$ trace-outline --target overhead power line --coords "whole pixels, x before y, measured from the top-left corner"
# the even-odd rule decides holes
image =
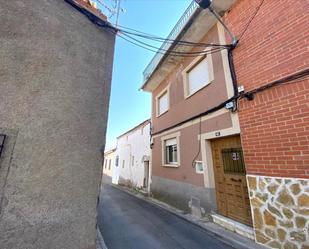
[[[300,80],[303,80],[309,77],[309,68],[303,70],[275,81],[271,82],[267,84],[252,90],[245,93],[243,96],[250,100],[252,100],[255,94],[262,92],[268,89],[279,85],[293,83]]]
[[[246,93],[237,95],[230,98],[214,107],[207,110],[190,118],[184,120],[180,122],[169,127],[163,129],[151,134],[153,136],[157,135],[169,130],[180,126],[188,122],[196,119],[210,114],[220,109],[225,108],[227,104],[238,99],[247,98],[251,101],[256,93],[257,94],[266,90],[277,86],[291,83],[295,83],[309,78],[309,68],[307,68],[301,71],[297,72],[296,72],[288,76],[275,81],[269,83]]]
[[[199,56],[206,55],[218,52],[224,49],[225,48],[221,48],[217,49],[213,49],[208,51],[201,52],[199,52],[196,54],[194,53],[192,54],[184,52],[180,52],[171,50],[169,53],[171,56],[186,57],[194,57]],[[122,35],[118,34],[117,35],[117,36],[136,46],[140,47],[149,51],[160,54],[166,54],[166,51],[168,50],[158,50],[149,48],[149,46],[144,46],[136,42],[130,40]]]
[[[194,57],[199,56],[206,55],[218,52],[231,46],[227,45],[214,44],[204,43],[197,43],[186,41],[166,39],[153,35],[147,34],[143,32],[128,32],[122,29],[117,28],[117,31],[110,29],[111,32],[126,41],[134,45],[152,52],[160,54],[166,54],[167,51],[171,56],[184,57]],[[189,52],[179,51],[171,49],[166,49],[161,46],[161,47],[154,46],[144,41],[147,40],[154,41],[164,43],[166,40],[170,43],[174,43],[181,46],[200,47],[209,48],[209,50],[204,50]]]
[[[190,55],[195,56],[212,53],[212,52],[216,52],[220,51],[225,48],[223,47],[216,47],[207,51],[203,50],[204,51],[187,52],[177,51],[171,51],[171,54],[176,55]],[[121,36],[118,34],[122,39],[124,35],[125,36],[132,41],[136,42],[137,44],[134,45],[140,45],[145,46],[152,49],[152,48],[157,50],[155,51],[164,52],[162,53],[169,51],[168,49],[165,49],[154,46],[151,45],[135,38],[131,36],[126,34],[122,34],[122,36]]]
[[[154,41],[168,43],[172,43],[177,42],[177,44],[180,44],[186,46],[193,46],[208,47],[206,46],[215,47],[229,47],[232,45],[226,44],[218,44],[208,43],[194,42],[172,39],[164,38],[156,35],[150,34],[133,29],[122,26],[119,26],[118,30],[123,33],[136,36]],[[131,30],[132,31],[127,31],[127,30]]]
[[[244,29],[240,35],[238,40],[242,40],[241,39],[246,32],[248,28],[252,22],[254,18],[255,18],[264,2],[264,0],[261,0],[260,4],[259,4],[254,13],[246,25]]]

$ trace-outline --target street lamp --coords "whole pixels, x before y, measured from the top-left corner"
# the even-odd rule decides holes
[[[233,47],[235,47],[237,45],[238,41],[237,39],[221,19],[221,18],[217,12],[214,9],[211,5],[212,4],[212,0],[194,0],[201,8],[205,9],[209,9],[209,10],[222,25],[231,38]]]

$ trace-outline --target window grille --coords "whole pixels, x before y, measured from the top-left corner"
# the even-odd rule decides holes
[[[234,174],[245,175],[245,166],[243,157],[243,153],[242,148],[231,148],[227,149],[222,149],[221,154],[222,152],[222,157],[223,163],[224,173],[230,174]]]

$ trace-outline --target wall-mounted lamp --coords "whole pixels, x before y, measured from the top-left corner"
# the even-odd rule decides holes
[[[209,10],[222,25],[231,38],[232,41],[232,45],[235,47],[237,45],[238,41],[234,34],[232,33],[221,19],[220,15],[217,13],[211,5],[212,4],[212,0],[194,0],[201,8],[205,9],[209,9]]]

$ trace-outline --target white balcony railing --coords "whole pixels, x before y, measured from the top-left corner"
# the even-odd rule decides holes
[[[191,3],[184,13],[178,21],[168,36],[167,39],[173,40],[177,37],[192,15],[198,7],[198,3],[197,5],[193,0]],[[153,72],[164,55],[165,54],[159,53],[157,52],[152,59],[143,72],[144,80],[145,81],[148,79]],[[160,50],[168,50],[172,44],[168,42],[163,42],[163,43],[160,48]]]

